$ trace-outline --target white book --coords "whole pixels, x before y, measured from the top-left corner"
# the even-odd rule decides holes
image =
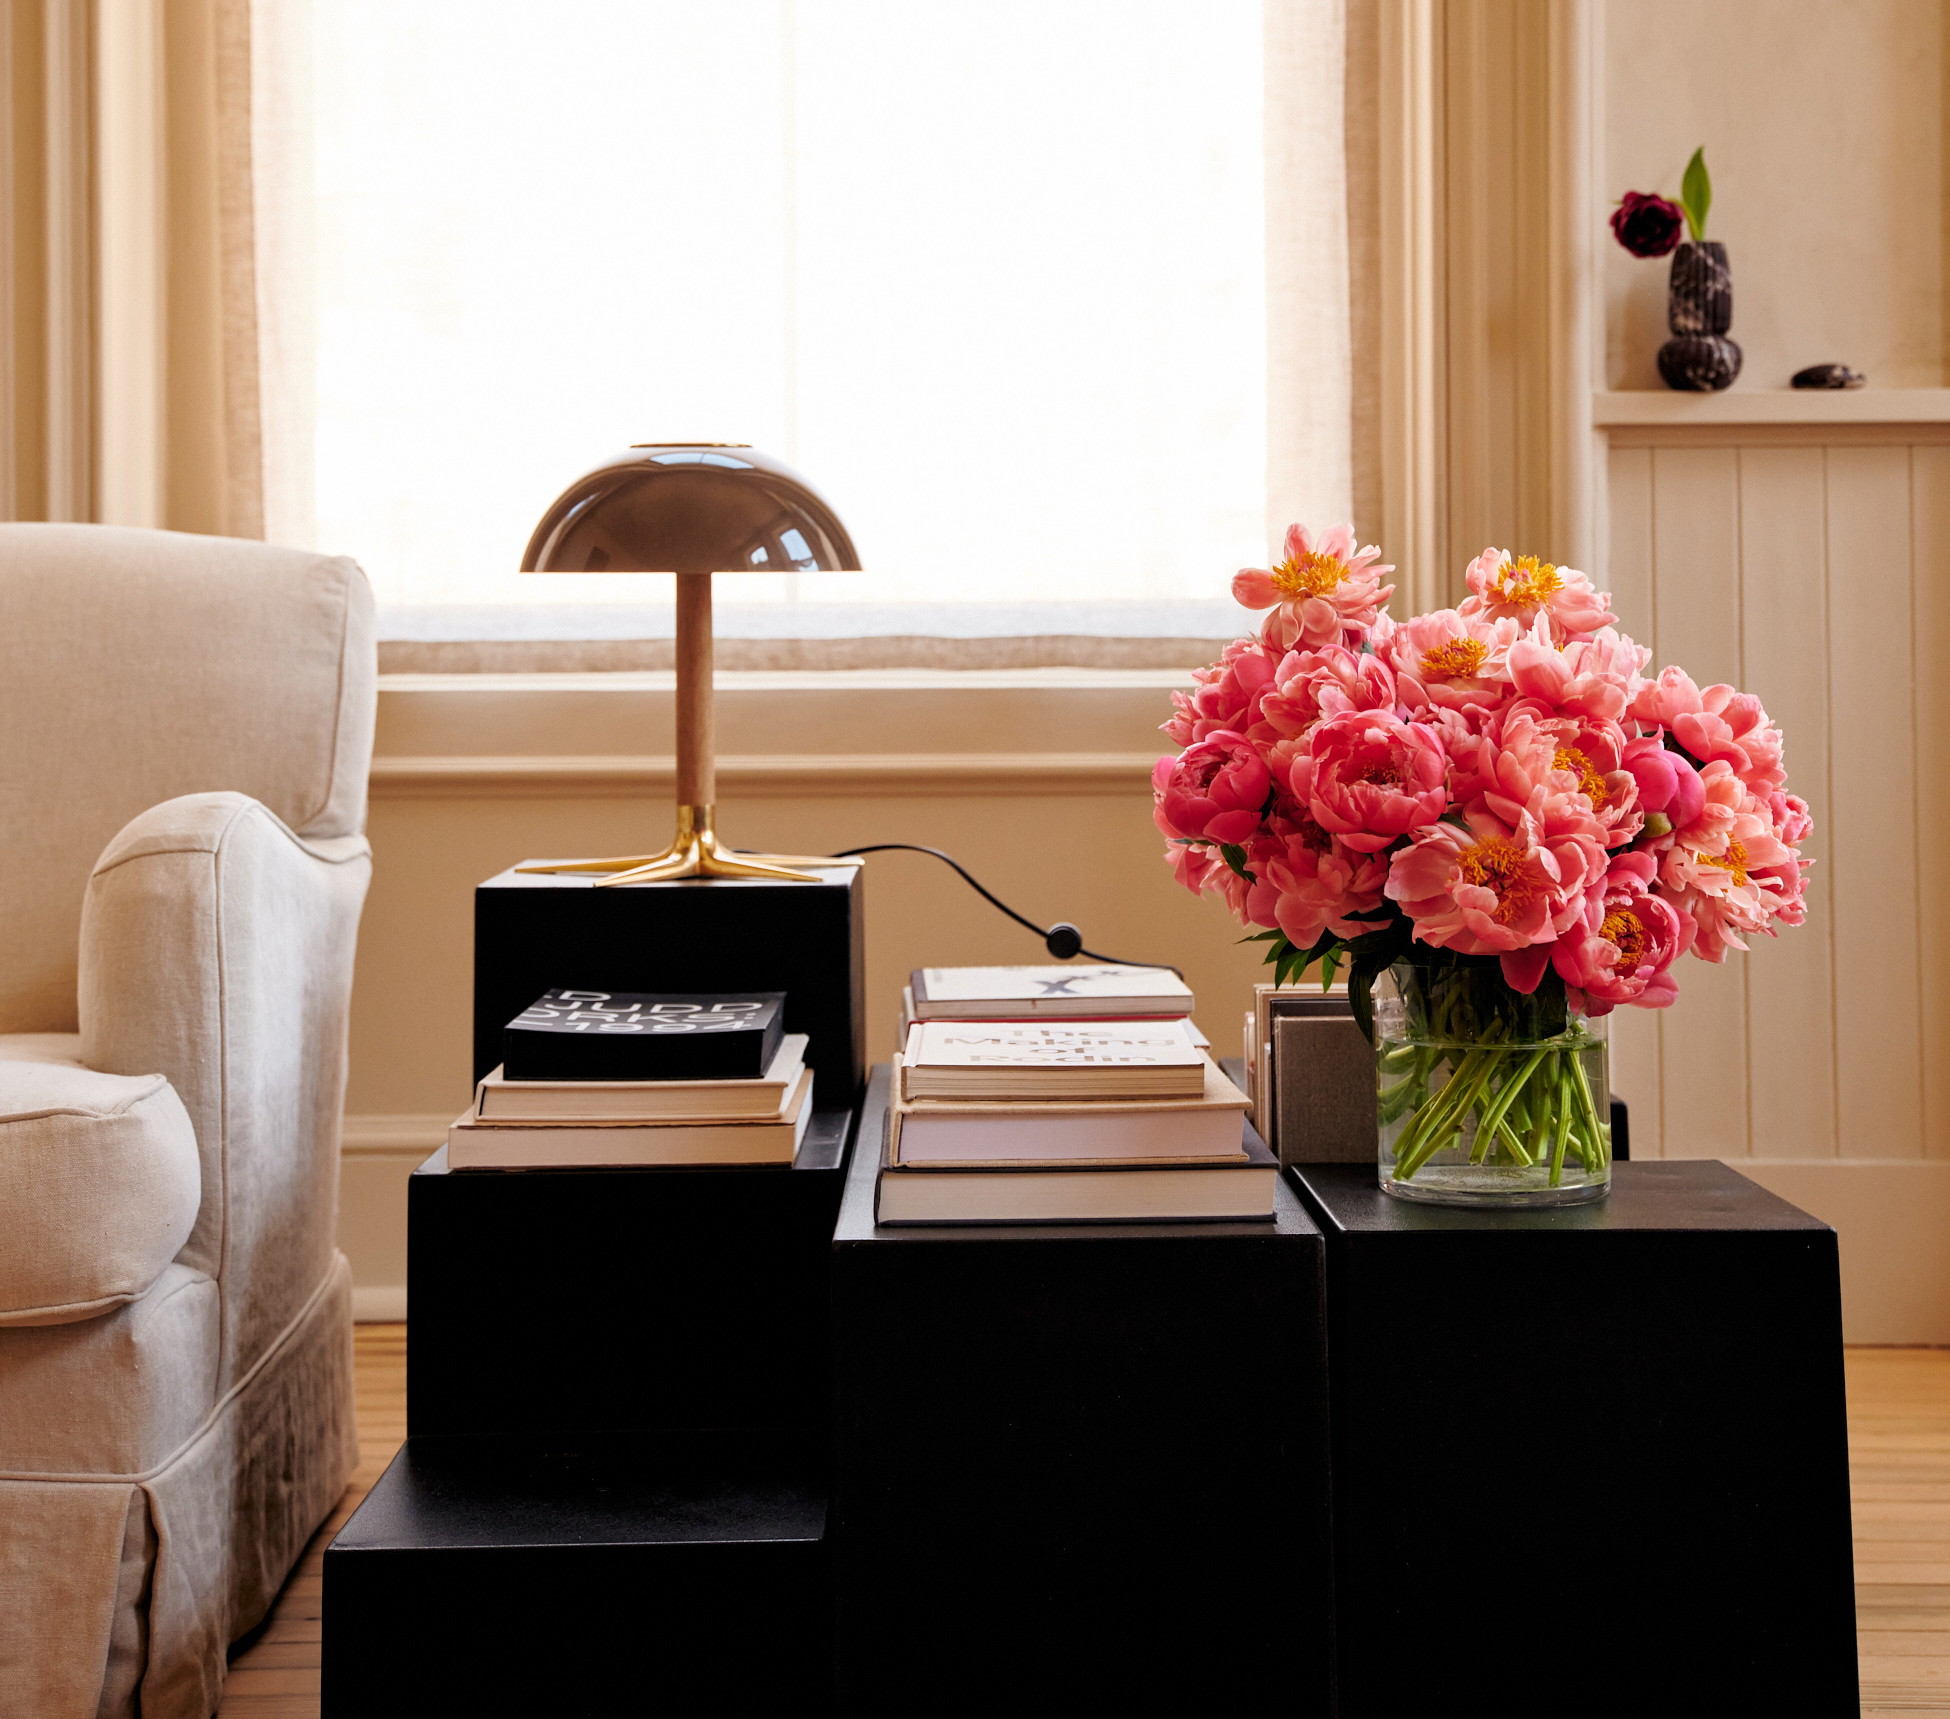
[[[1100,1100],[1202,1097],[1207,1058],[1194,1042],[1187,1020],[1054,1020],[1033,1021],[928,1021],[915,1023],[907,1035],[903,1058],[903,1094],[907,1099],[1042,1100]]]
[[[917,1019],[953,1019],[1074,1017],[1183,1016],[1192,1012],[1193,991],[1169,969],[1101,964],[931,968],[918,969],[911,975],[912,1011]]]
[[[448,1134],[449,1165],[453,1170],[640,1166],[791,1165],[812,1118],[812,1071],[803,1069],[784,1108],[772,1118],[716,1121],[594,1122],[547,1125],[484,1122],[470,1111],[455,1121]]]
[[[737,1118],[761,1120],[779,1115],[803,1071],[808,1035],[787,1034],[761,1080],[711,1079],[656,1081],[576,1080],[510,1080],[498,1066],[477,1087],[475,1114],[480,1121],[529,1125],[571,1122],[690,1121]]]
[[[1261,1221],[1273,1217],[1279,1164],[1257,1141],[1238,1164],[1191,1167],[1124,1166],[1116,1169],[994,1169],[947,1174],[883,1167],[876,1187],[876,1221],[883,1224],[998,1224],[1083,1222]]]
[[[1197,1099],[1085,1102],[1070,1101],[1000,1102],[909,1100],[897,1097],[890,1114],[890,1164],[951,1171],[967,1167],[1067,1165],[1129,1166],[1134,1163],[1200,1165],[1244,1161],[1243,1128],[1247,1099],[1207,1057],[1202,1064],[1203,1094]],[[895,1058],[896,1094],[902,1093],[903,1058]]]

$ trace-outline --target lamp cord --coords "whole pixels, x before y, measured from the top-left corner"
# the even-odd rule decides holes
[[[1182,980],[1182,970],[1173,964],[1123,960],[1083,948],[1081,931],[1074,925],[1063,921],[1045,929],[1009,906],[987,888],[953,857],[940,850],[915,844],[887,843],[850,848],[828,856],[835,859],[888,851],[908,851],[930,855],[948,865],[977,893],[1007,917],[1041,938],[1049,954],[1060,960],[1068,960],[1080,955],[1102,963],[1171,971]]]

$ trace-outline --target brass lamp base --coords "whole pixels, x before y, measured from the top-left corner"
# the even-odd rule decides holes
[[[677,828],[672,844],[660,854],[553,863],[531,863],[516,867],[516,871],[534,873],[614,873],[601,879],[595,887],[696,878],[761,879],[816,882],[820,879],[794,866],[860,865],[859,858],[832,859],[823,857],[740,852],[720,847],[714,829],[714,805],[680,805],[677,809]]]

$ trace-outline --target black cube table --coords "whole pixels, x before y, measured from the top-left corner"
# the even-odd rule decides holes
[[[563,1440],[543,1437],[412,1437],[326,1552],[322,1712],[332,1719],[540,1719],[615,1719],[619,1714],[822,1714],[828,1709],[824,1455],[816,1440],[723,1433]]]
[[[827,1517],[830,1247],[854,1112],[816,1112],[793,1167],[449,1171],[443,1148],[409,1182],[408,1442],[324,1554],[323,1709],[326,1719],[415,1719],[448,1712],[480,1719],[609,1719],[620,1712],[823,1714],[831,1689]]]
[[[827,1418],[827,1281],[831,1237],[843,1186],[851,1110],[816,1112],[793,1166],[674,1169],[448,1170],[444,1147],[417,1169],[408,1182],[408,1433],[420,1435],[729,1427],[824,1432]]]
[[[1326,1715],[1331,1695],[1320,1234],[1286,1187],[1275,1220],[1255,1224],[960,1227],[877,1227],[872,1200],[888,1090],[884,1067],[871,1082],[834,1242],[835,1432],[833,1491],[838,1712],[849,1715],[1034,1712]]]
[[[856,1104],[864,1076],[864,871],[858,866],[819,867],[815,882],[701,879],[601,888],[593,875],[502,872],[475,889],[474,1075],[477,1080],[502,1061],[502,1033],[506,1023],[551,988],[677,993],[780,991],[786,993],[785,1032],[808,1034],[807,1063],[815,1072],[817,1100],[826,1107]]]
[[[1607,1201],[1558,1211],[1474,1212],[1401,1203],[1381,1193],[1374,1164],[1296,1166],[1289,1172],[1326,1235],[1341,1716],[1370,1719],[1471,1712],[1518,1715],[1853,1715],[1858,1711],[1839,1289],[1835,1232],[1715,1161],[1619,1163]]]

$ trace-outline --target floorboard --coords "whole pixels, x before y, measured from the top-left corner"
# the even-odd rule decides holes
[[[1856,1548],[1857,1618],[1864,1719],[1950,1718],[1950,1350],[1852,1349],[1846,1356]],[[358,1326],[356,1352],[360,1463],[345,1499],[314,1540],[280,1596],[266,1629],[234,1662],[218,1719],[319,1719],[321,1559],[324,1547],[394,1455],[405,1432],[405,1325]]]

